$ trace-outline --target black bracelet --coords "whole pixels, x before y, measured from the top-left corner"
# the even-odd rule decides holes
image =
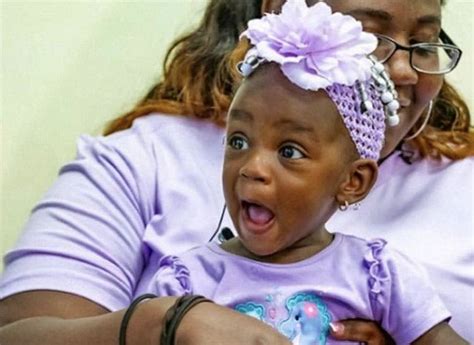
[[[145,294],[136,298],[130,305],[127,309],[121,322],[119,334],[119,345],[126,345],[126,333],[129,321],[130,321],[132,315],[139,303],[143,301],[143,300],[150,299],[158,297],[157,296],[153,294]]]
[[[182,319],[187,312],[196,305],[203,302],[213,302],[202,296],[196,295],[186,295],[177,299],[175,303],[172,307],[168,309],[163,320],[163,324],[162,331],[160,339],[160,345],[175,345],[175,338],[177,329]]]

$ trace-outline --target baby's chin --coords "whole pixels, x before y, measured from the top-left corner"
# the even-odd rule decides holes
[[[255,245],[255,242],[249,243],[241,242],[241,245],[245,248],[248,253],[250,258],[260,261],[267,262],[272,262],[276,254],[277,254],[283,249],[275,246],[269,246],[264,244],[260,245]]]
[[[277,248],[270,247],[263,245],[261,246],[249,245],[242,243],[243,245],[250,254],[256,257],[261,258],[269,257],[277,253],[280,250]]]

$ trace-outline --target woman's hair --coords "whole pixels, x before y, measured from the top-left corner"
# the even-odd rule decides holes
[[[155,112],[196,117],[210,120],[220,125],[225,124],[225,118],[234,90],[234,86],[240,82],[240,75],[235,72],[235,63],[243,58],[247,48],[246,44],[237,45],[240,33],[245,30],[248,20],[261,16],[261,8],[262,0],[211,0],[207,7],[202,21],[195,30],[173,42],[166,55],[163,65],[163,77],[131,111],[110,122],[104,131],[105,135],[131,127],[133,119]],[[459,94],[449,83],[445,81],[433,107],[432,115],[429,125],[418,137],[411,141],[411,145],[417,149],[422,157],[430,157],[438,159],[444,156],[455,160],[474,155],[474,134],[471,126],[470,112],[466,104]],[[441,0],[441,4],[445,5],[445,0]]]
[[[211,0],[207,6],[204,16],[196,29],[174,41],[166,53],[163,65],[163,74],[161,79],[131,111],[111,121],[104,130],[105,135],[131,127],[133,120],[153,112],[189,116],[208,119],[223,126],[232,95],[233,82],[226,62],[229,55],[238,43],[240,33],[244,31],[248,21],[261,16],[261,10],[262,0]]]
[[[474,133],[471,124],[470,112],[465,102],[453,86],[445,80],[439,94],[435,100],[429,124],[422,132],[419,136],[412,140],[411,145],[415,147],[422,157],[430,157],[439,159],[443,156],[454,160],[461,159],[470,156],[474,156]]]

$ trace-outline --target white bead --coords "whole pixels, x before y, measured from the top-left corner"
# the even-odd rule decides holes
[[[374,69],[379,73],[383,72],[384,71],[384,67],[381,63],[377,62],[374,65]]]
[[[381,86],[387,87],[387,83],[386,80],[380,77],[376,77],[374,78],[376,83]]]
[[[383,93],[381,98],[384,103],[389,103],[394,100],[393,94],[391,92],[387,91]]]
[[[374,107],[373,108],[373,103],[370,101],[364,101],[364,105],[366,109],[366,111],[371,112],[373,111]]]
[[[245,77],[248,77],[253,71],[253,66],[245,62],[241,64],[240,69],[241,74]]]
[[[395,100],[391,101],[388,105],[388,109],[392,111],[395,111],[399,109],[400,107],[399,102]]]
[[[393,127],[398,125],[400,121],[400,119],[398,115],[392,115],[387,118],[387,120],[388,126]]]
[[[391,80],[387,71],[385,71],[385,70],[381,72],[381,75],[385,80],[390,81],[391,81]]]

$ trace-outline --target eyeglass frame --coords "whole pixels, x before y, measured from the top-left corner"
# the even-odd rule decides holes
[[[382,38],[389,41],[394,44],[395,48],[386,58],[379,62],[383,63],[387,62],[395,53],[398,50],[409,51],[409,60],[411,68],[418,72],[433,75],[441,75],[446,74],[454,70],[458,64],[460,60],[463,53],[462,49],[458,47],[442,28],[439,37],[442,43],[419,43],[407,46],[400,44],[389,36],[378,34],[373,34],[378,38]],[[425,71],[413,65],[412,60],[412,54],[413,50],[421,47],[428,46],[433,46],[453,49],[458,51],[457,59],[448,71],[440,72],[433,72]],[[446,53],[449,55],[445,48]]]

